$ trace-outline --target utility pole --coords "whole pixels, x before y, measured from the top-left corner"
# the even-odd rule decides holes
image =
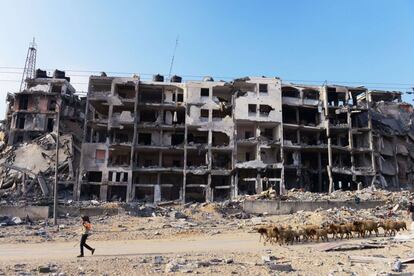
[[[60,104],[56,103],[57,110],[56,113],[56,151],[55,156],[56,154],[55,165],[55,170],[54,187],[54,191],[53,212],[53,221],[54,225],[57,225],[57,215],[58,195],[58,172],[59,152],[59,137],[60,113],[60,108],[61,110]]]

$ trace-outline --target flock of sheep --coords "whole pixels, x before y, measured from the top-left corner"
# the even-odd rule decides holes
[[[263,238],[265,246],[268,241],[271,244],[279,243],[279,245],[286,244],[293,244],[293,242],[317,240],[329,241],[328,235],[331,234],[333,239],[353,238],[356,235],[363,238],[370,235],[374,232],[378,236],[379,232],[379,228],[382,228],[384,232],[384,236],[390,235],[396,235],[396,232],[403,230],[407,230],[407,224],[403,221],[397,221],[388,219],[390,220],[377,221],[371,220],[362,220],[338,224],[320,225],[322,226],[314,225],[305,225],[301,227],[297,227],[294,229],[290,226],[277,226],[275,225],[258,227],[254,229],[260,234],[259,243]]]

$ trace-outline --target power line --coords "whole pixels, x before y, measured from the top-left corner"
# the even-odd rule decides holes
[[[328,83],[348,84],[352,84],[375,85],[392,85],[405,86],[409,86],[413,87],[414,83],[409,83],[389,82],[391,83],[383,82],[377,82],[355,81],[337,81],[333,80]],[[138,74],[142,76],[151,76],[157,73],[144,73],[130,72],[108,71],[104,71],[109,74],[120,75],[131,75]],[[326,80],[312,80],[290,79],[283,79],[284,81],[293,82],[316,83],[322,83]],[[82,70],[66,69],[62,69],[67,72],[84,73],[100,73],[104,70]],[[201,78],[206,75],[192,74],[183,74],[182,77],[187,78]],[[234,79],[239,78],[234,76],[213,76],[214,78],[223,79]],[[25,68],[19,67],[14,67],[0,66],[0,69],[13,69],[22,70]],[[89,74],[71,74],[71,76],[88,77],[91,75]],[[55,69],[46,68],[45,70],[49,71],[53,71]],[[21,74],[21,72],[14,72],[10,74],[16,73]]]
[[[379,86],[371,86],[370,88],[371,90],[375,89],[384,90],[406,90],[410,88],[405,87],[397,87]],[[17,83],[21,82],[19,80],[7,79],[0,79],[0,82],[12,82]],[[86,85],[89,83],[85,82],[69,82],[73,85]],[[408,91],[399,91],[402,93],[408,94],[412,94],[414,92]],[[1,90],[0,92],[1,94]]]

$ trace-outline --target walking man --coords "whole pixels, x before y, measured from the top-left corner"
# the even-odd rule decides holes
[[[92,226],[91,224],[88,216],[83,216],[82,219],[82,234],[80,244],[80,255],[76,257],[84,257],[84,247],[91,251],[92,256],[96,250],[85,243],[89,235],[92,228]]]

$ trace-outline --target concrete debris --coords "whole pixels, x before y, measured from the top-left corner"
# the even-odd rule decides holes
[[[402,262],[400,260],[396,260],[393,264],[392,267],[392,271],[397,272],[401,272],[401,268]]]
[[[52,272],[50,266],[39,266],[38,268],[38,272],[41,273],[48,273]]]
[[[323,247],[321,251],[327,252],[334,251],[344,251],[353,250],[370,249],[383,248],[386,246],[382,244],[378,244],[367,242],[354,243],[344,242],[338,242],[340,243],[335,243],[326,247]]]
[[[291,265],[289,264],[279,264],[271,262],[267,264],[268,268],[273,271],[287,272],[291,272],[294,271]]]
[[[314,193],[305,191],[298,189],[290,189],[284,196],[276,195],[275,190],[271,188],[257,195],[243,196],[239,197],[239,200],[273,200],[306,202],[335,201],[345,202],[349,201],[357,203],[364,201],[382,201],[386,203],[387,208],[391,208],[390,211],[395,212],[399,209],[405,209],[408,204],[408,202],[414,198],[409,190],[405,190],[393,192],[372,187],[368,187],[357,191],[346,191],[338,190],[331,193]]]
[[[264,255],[262,256],[262,260],[264,263],[273,262],[271,261],[276,261],[276,257],[272,255]]]
[[[35,139],[30,142],[15,146],[10,146],[0,153],[0,177],[7,180],[2,185],[0,191],[1,196],[7,203],[14,202],[18,199],[24,200],[28,203],[34,204],[43,198],[49,196],[53,186],[55,166],[55,145],[56,147],[55,137],[51,134],[46,134]],[[59,180],[62,184],[59,190],[62,196],[66,197],[71,195],[72,191],[67,188],[74,184],[74,174],[72,170],[74,157],[73,146],[73,136],[69,135],[61,135],[60,139],[59,160],[58,170],[59,174]]]
[[[30,221],[23,221],[20,217],[16,217],[0,216],[0,226],[10,226],[19,225],[24,223],[28,223]]]
[[[164,260],[162,256],[154,256],[153,259],[153,263],[158,265],[163,263]]]

